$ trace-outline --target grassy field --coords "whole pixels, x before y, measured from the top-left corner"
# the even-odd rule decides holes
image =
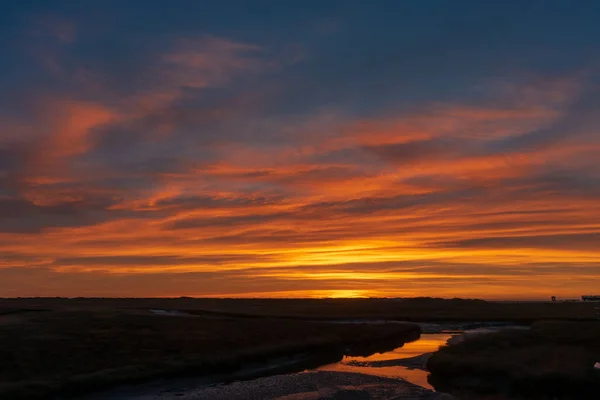
[[[417,325],[400,325],[330,324],[318,320],[373,319],[443,322],[448,321],[499,321],[530,323],[537,320],[590,321],[595,317],[593,309],[584,303],[497,303],[478,300],[406,299],[327,299],[323,300],[211,299],[90,299],[33,298],[29,299],[0,299],[0,399],[35,398],[54,393],[72,394],[165,376],[204,375],[209,372],[229,373],[250,362],[260,363],[277,356],[290,356],[303,352],[338,357],[346,345],[355,345],[354,355],[365,354],[378,350],[377,346],[392,347],[419,335]],[[514,338],[499,336],[459,363],[461,370],[479,369],[478,361],[491,367],[490,376],[504,368],[512,368],[512,356],[518,365],[513,367],[526,377],[529,366],[538,372],[549,356],[574,368],[589,360],[591,345],[565,344],[568,336],[556,342],[548,341],[542,346],[530,346],[550,334],[550,324],[536,324],[530,333]],[[472,351],[465,345],[445,349],[433,358],[432,367],[436,376],[445,376],[461,350]],[[152,309],[179,310],[188,316],[171,316],[153,315]],[[495,362],[486,364],[485,360],[499,352],[502,362],[496,369]],[[594,322],[578,322],[586,324],[584,332],[598,325]]]
[[[323,319],[388,319],[412,321],[501,321],[527,323],[543,319],[592,320],[596,318],[593,308],[587,304],[578,302],[554,303],[508,303],[458,299],[448,300],[429,298],[399,299],[197,299],[187,298],[153,299],[0,299],[0,314],[4,312],[46,309],[86,310],[93,309],[169,309],[184,310],[191,313],[208,316],[225,316],[254,318],[269,317],[318,320]]]
[[[499,399],[505,397],[513,399],[571,399],[575,400],[596,399],[600,398],[600,372],[593,370],[594,362],[600,361],[600,321],[585,322],[546,321],[533,324],[530,330],[513,330],[478,336],[458,344],[444,347],[429,359],[428,368],[432,372],[431,381],[437,389],[458,395],[462,399],[484,399],[484,394],[493,395]]]
[[[358,324],[337,324],[289,320],[234,318],[208,318],[196,316],[170,316],[154,315],[146,310],[112,308],[107,305],[85,309],[80,306],[71,309],[46,303],[44,308],[4,308],[0,315],[0,399],[23,399],[46,398],[55,395],[69,395],[108,388],[117,384],[139,382],[159,377],[201,376],[210,373],[231,373],[247,363],[265,363],[271,358],[307,352],[329,357],[341,357],[345,347],[354,345],[356,353],[361,351],[361,345],[376,343],[397,347],[403,342],[419,338],[419,327],[411,324],[374,325]]]

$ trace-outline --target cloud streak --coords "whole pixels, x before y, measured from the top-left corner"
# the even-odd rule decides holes
[[[598,118],[598,76],[582,42],[580,52],[561,46],[562,53],[576,53],[561,65],[540,65],[528,57],[526,49],[537,52],[536,37],[528,45],[507,32],[523,28],[501,18],[482,32],[493,48],[482,50],[467,29],[445,38],[460,21],[428,21],[427,34],[415,26],[412,35],[390,36],[388,31],[368,30],[379,40],[367,41],[351,8],[333,33],[280,29],[281,36],[260,30],[250,19],[233,28],[204,19],[205,28],[177,13],[179,25],[149,14],[148,26],[115,11],[113,33],[87,22],[86,15],[18,18],[32,34],[19,41],[24,50],[13,59],[27,67],[6,76],[20,83],[0,96],[4,111],[0,115],[0,296],[50,295],[137,296],[334,296],[346,294],[381,296],[437,295],[497,298],[571,296],[593,291],[600,280],[600,186]],[[439,74],[425,76],[415,66],[435,60],[442,62]],[[470,48],[455,52],[456,60],[439,60],[460,43]],[[490,61],[512,55],[515,62],[501,68]],[[284,12],[283,19],[314,27],[318,19],[301,23]],[[40,32],[49,32],[50,45],[40,47]],[[497,40],[500,30],[507,38],[508,44]],[[430,49],[446,49],[435,56]]]

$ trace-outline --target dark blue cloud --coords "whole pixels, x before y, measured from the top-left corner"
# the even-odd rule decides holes
[[[597,250],[600,188],[598,117],[598,48],[600,3],[596,1],[376,1],[351,0],[317,1],[71,0],[27,0],[0,3],[0,276],[22,286],[31,270],[33,285],[44,294],[82,287],[85,293],[128,293],[130,286],[155,287],[154,295],[184,292],[228,293],[366,287],[375,281],[388,285],[379,273],[366,280],[310,277],[313,272],[401,273],[411,270],[440,275],[422,281],[456,295],[458,280],[467,286],[469,273],[479,276],[477,294],[485,294],[493,277],[521,280],[519,260],[532,277],[566,272],[572,267],[580,288],[587,288],[600,260]],[[145,272],[136,276],[100,273],[108,264]],[[193,263],[216,264],[216,270],[187,274]],[[31,294],[37,290],[4,289],[0,283],[0,293]],[[306,272],[294,278],[285,277],[287,267]],[[564,280],[546,280],[546,288],[560,287]],[[186,265],[181,271],[159,271],[177,264]],[[500,282],[494,290],[499,297],[507,282]],[[155,266],[157,274],[143,275]],[[476,255],[464,260],[466,250]]]

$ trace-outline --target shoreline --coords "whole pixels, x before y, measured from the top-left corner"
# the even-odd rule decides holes
[[[251,379],[278,374],[296,372],[341,360],[344,354],[361,354],[388,350],[419,338],[421,329],[415,324],[395,324],[390,332],[373,332],[373,336],[358,338],[332,336],[328,338],[307,339],[302,342],[258,346],[226,355],[203,358],[180,357],[143,365],[133,365],[101,370],[64,379],[58,383],[54,381],[28,381],[0,385],[0,396],[13,399],[42,399],[53,398],[66,399],[70,398],[83,399],[95,394],[131,386],[141,386],[154,381],[180,381],[189,380],[202,381],[206,384],[214,384],[243,379]],[[364,328],[359,326],[353,329]]]
[[[383,338],[358,342],[350,341],[343,343],[321,343],[287,351],[282,351],[277,354],[273,352],[258,353],[252,357],[232,363],[216,363],[212,373],[207,374],[181,373],[177,375],[163,375],[137,382],[119,384],[104,390],[96,390],[92,392],[71,396],[70,398],[81,400],[106,400],[116,398],[126,393],[136,393],[159,389],[163,391],[171,391],[178,387],[183,386],[194,388],[218,385],[225,385],[230,383],[297,373],[316,368],[341,361],[344,355],[361,355],[389,351],[408,343],[419,339],[420,333],[415,330],[396,337],[392,335]]]
[[[364,356],[391,351],[413,341],[419,341],[423,332],[418,337],[411,340],[404,340],[396,338],[389,340],[370,341],[356,344],[350,347],[338,348],[334,351],[323,352],[321,348],[311,352],[307,352],[290,355],[286,357],[277,357],[266,360],[259,365],[249,365],[241,366],[235,373],[223,374],[214,374],[201,377],[186,377],[159,379],[137,385],[121,386],[102,392],[98,392],[77,398],[81,400],[99,400],[139,398],[146,399],[154,393],[170,394],[175,393],[194,393],[212,387],[234,384],[241,385],[250,385],[250,381],[257,379],[273,378],[277,376],[284,376],[293,375],[303,372],[322,372],[318,368],[340,362],[344,356]],[[443,324],[426,324],[430,333],[445,333],[449,331],[463,334],[465,331],[455,324]],[[400,378],[377,377],[403,383],[396,384],[411,386],[415,390],[421,390],[423,394],[436,392]],[[410,366],[425,370],[426,360],[434,353],[424,353],[413,358],[420,359],[419,366]],[[473,322],[467,326],[487,326],[490,324]],[[405,323],[401,321],[384,321],[393,325]],[[404,363],[411,360],[404,358]],[[349,372],[336,372],[342,374]],[[360,323],[370,323],[364,321]]]
[[[234,370],[202,375],[161,376],[151,380],[138,383],[119,385],[104,391],[98,391],[73,398],[80,400],[103,400],[116,399],[127,394],[134,396],[153,391],[168,392],[182,391],[181,387],[185,387],[184,391],[193,391],[204,387],[227,384],[302,372],[310,369],[314,369],[341,361],[344,356],[365,356],[390,351],[412,341],[418,340],[423,333],[441,333],[450,332],[459,334],[454,339],[461,337],[470,329],[508,326],[503,322],[482,322],[472,321],[464,325],[459,322],[449,323],[415,323],[421,330],[418,337],[408,338],[389,338],[342,345],[338,345],[333,348],[328,344],[321,344],[311,348],[306,348],[301,351],[284,354],[276,355],[265,360],[259,355],[261,360],[258,364],[251,359],[246,361],[241,365],[237,365]],[[345,323],[356,324],[372,324],[408,325],[412,323],[404,321],[364,321],[318,321],[339,324]],[[421,369],[425,369],[426,363],[433,352],[419,355],[415,357],[420,359]],[[405,383],[416,386],[426,391],[431,390],[414,384],[407,382]],[[453,344],[450,338],[447,344]]]

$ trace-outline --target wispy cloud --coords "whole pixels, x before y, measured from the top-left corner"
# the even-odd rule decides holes
[[[515,64],[492,62],[492,48],[481,49],[467,29],[453,36],[449,26],[429,21],[434,29],[399,37],[384,45],[391,31],[370,42],[358,23],[336,22],[337,31],[317,29],[318,40],[312,42],[290,27],[284,39],[249,24],[227,31],[181,17],[181,26],[169,25],[169,18],[154,20],[152,30],[126,13],[112,19],[111,31],[101,24],[87,25],[73,12],[69,17],[25,18],[28,34],[15,41],[24,52],[13,59],[23,70],[12,70],[0,100],[0,295],[232,295],[315,296],[351,293],[374,295],[460,295],[502,298],[517,296],[575,295],[594,289],[599,278],[600,190],[597,76],[584,54],[565,58],[552,70],[534,63],[513,39],[511,51],[495,34],[521,28],[504,19],[481,32],[505,59],[515,53]]]

